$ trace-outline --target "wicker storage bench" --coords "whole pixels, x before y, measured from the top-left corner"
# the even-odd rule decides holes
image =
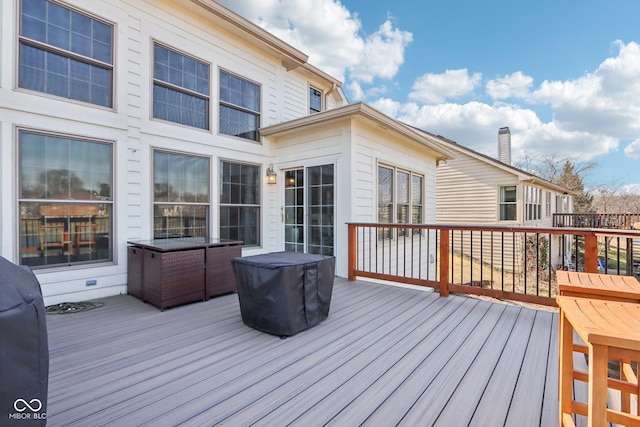
[[[128,255],[128,292],[137,297],[158,307],[162,310],[169,307],[204,300],[211,297],[235,291],[236,287],[231,265],[231,259],[241,254],[242,241],[198,238],[175,238],[129,242]]]

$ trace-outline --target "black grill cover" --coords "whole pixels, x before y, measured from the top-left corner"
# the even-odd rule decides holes
[[[234,258],[232,263],[237,282],[237,288],[242,318],[245,324],[258,330],[278,336],[289,336],[315,325],[328,317],[335,272],[335,257],[329,256],[288,252],[278,252],[253,256]]]
[[[31,270],[25,267],[17,266],[0,256],[0,421],[0,425],[41,426],[46,425],[46,414],[48,383],[49,357],[44,303],[39,282]]]

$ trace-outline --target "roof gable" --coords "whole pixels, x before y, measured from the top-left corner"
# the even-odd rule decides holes
[[[295,132],[299,132],[310,126],[320,125],[347,118],[356,118],[380,127],[386,130],[397,134],[405,138],[423,145],[441,160],[452,159],[455,157],[454,153],[442,145],[439,138],[427,134],[423,132],[419,132],[415,129],[380,112],[364,103],[359,102],[299,118],[278,124],[259,129],[262,136],[277,136]]]

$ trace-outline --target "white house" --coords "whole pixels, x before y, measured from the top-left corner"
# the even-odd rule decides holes
[[[409,211],[413,222],[435,222],[436,159],[454,157],[440,140],[389,118],[363,103],[348,105],[339,81],[307,63],[306,55],[212,0],[107,0],[96,2],[77,0],[5,0],[0,5],[0,210],[0,255],[18,264],[31,266],[40,280],[47,305],[114,295],[127,292],[127,241],[158,237],[205,236],[244,240],[243,256],[286,249],[336,255],[336,274],[347,275],[347,221],[406,221]],[[272,166],[278,183],[266,183]]]

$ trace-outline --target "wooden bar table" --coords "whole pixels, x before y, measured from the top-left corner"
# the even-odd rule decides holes
[[[607,387],[638,395],[639,391],[637,379],[629,381],[616,380],[608,378],[608,358],[640,361],[640,304],[617,301],[566,296],[558,296],[556,300],[560,309],[560,357],[559,386],[560,426],[574,426],[572,414],[588,415],[588,427],[604,427],[609,422],[627,425],[640,425],[640,416],[631,414],[627,404],[621,409],[626,412],[607,409]],[[586,344],[588,349],[588,405],[573,401],[573,380],[581,373],[573,372],[574,330]]]
[[[640,282],[633,276],[610,275],[604,274],[567,271],[559,271],[556,273],[559,295],[564,296],[572,296],[588,298],[605,299],[618,301],[640,303]]]

